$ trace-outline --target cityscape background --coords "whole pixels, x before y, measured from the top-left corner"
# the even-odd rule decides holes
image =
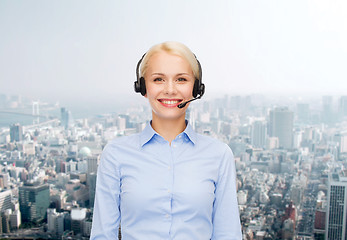
[[[347,180],[346,176],[347,154],[347,96],[322,96],[319,101],[304,102],[300,99],[282,97],[277,99],[262,95],[225,95],[219,98],[194,102],[189,107],[186,118],[198,133],[208,135],[227,143],[234,152],[237,174],[238,201],[244,239],[342,239],[346,232]],[[36,239],[88,239],[91,231],[97,172],[100,155],[104,146],[112,139],[140,132],[151,118],[150,107],[145,100],[118,112],[101,114],[93,114],[85,113],[87,117],[75,118],[72,111],[55,103],[41,102],[22,98],[18,95],[10,95],[0,94],[0,113],[4,116],[2,124],[7,125],[0,128],[0,206],[1,212],[0,237],[15,239],[21,237]]]
[[[228,144],[234,153],[236,162],[239,207],[244,239],[344,239],[346,232],[347,183],[346,178],[347,138],[347,32],[347,2],[342,0],[326,1],[233,1],[223,0],[215,2],[203,1],[102,1],[15,1],[5,0],[0,2],[0,224],[0,238],[88,239],[91,230],[96,174],[100,153],[107,142],[113,138],[140,132],[151,117],[150,108],[141,95],[133,93],[136,63],[149,47],[160,42],[171,40],[183,42],[194,52],[202,65],[206,92],[203,99],[190,104],[187,118],[197,132],[214,137]]]

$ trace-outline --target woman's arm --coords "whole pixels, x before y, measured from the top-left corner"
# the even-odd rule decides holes
[[[91,239],[118,239],[118,229],[120,221],[119,197],[120,191],[120,180],[119,167],[118,167],[114,156],[116,153],[112,151],[112,146],[107,146],[103,151],[98,169],[97,178],[95,200],[91,235]]]
[[[213,224],[213,229],[212,240],[241,240],[242,236],[238,206],[236,188],[236,173],[234,159],[233,155],[229,147],[227,145],[223,156],[221,164],[220,164],[218,181],[216,184],[214,205],[213,208],[213,214],[212,218]]]

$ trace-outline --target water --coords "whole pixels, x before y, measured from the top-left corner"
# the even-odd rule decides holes
[[[70,105],[65,108],[71,112],[73,119],[89,118],[94,116],[111,113],[120,113],[125,110],[121,107],[117,107],[113,105],[105,105],[102,104],[98,105],[93,105],[95,106],[90,105],[78,106]],[[11,125],[17,123],[21,124],[23,126],[28,125],[32,125],[38,118],[33,116],[27,115],[22,115],[18,114],[8,113],[6,112],[13,112],[20,113],[31,114],[32,109],[26,108],[28,109],[0,109],[0,128],[7,128]],[[40,109],[40,115],[47,116],[60,119],[60,106],[55,108],[45,109]],[[40,117],[38,121],[43,122],[50,119],[46,117]]]
[[[25,125],[29,125],[34,123],[32,122],[38,118],[34,117],[36,118],[29,116],[17,115],[5,113],[0,113],[0,127],[10,127],[10,125],[17,123],[18,123],[24,126]],[[45,120],[44,119],[44,118],[40,118],[40,122]]]

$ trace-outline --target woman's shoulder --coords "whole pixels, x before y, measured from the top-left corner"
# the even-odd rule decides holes
[[[113,139],[108,142],[105,147],[105,151],[107,149],[115,149],[131,147],[135,147],[139,145],[139,133],[135,134],[134,134],[126,136],[120,136]]]
[[[134,135],[116,137],[107,143],[102,152],[101,157],[101,161],[106,163],[106,162],[114,164],[116,164],[124,158],[124,156],[128,156],[136,151],[139,145],[139,135],[137,134],[132,134]]]

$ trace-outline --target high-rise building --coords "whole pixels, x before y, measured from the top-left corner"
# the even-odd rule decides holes
[[[314,229],[314,234],[316,238],[314,239],[323,239],[324,234],[325,236],[325,232],[326,214],[326,210],[321,209],[317,209],[315,212]]]
[[[56,209],[48,208],[47,211],[47,227],[48,232],[55,233],[61,235],[64,231],[64,213],[58,213],[57,214]]]
[[[10,141],[12,142],[16,142],[14,141],[18,142],[23,140],[23,131],[22,126],[18,123],[11,125],[10,128]]]
[[[2,232],[5,233],[10,233],[11,229],[10,228],[10,215],[12,210],[10,209],[5,210],[7,211],[1,212]]]
[[[38,124],[40,120],[39,115],[39,101],[33,101],[32,104],[32,115],[37,117],[36,118],[36,119],[33,120],[33,124]]]
[[[86,160],[87,160],[87,171],[88,173],[97,172],[97,169],[99,161],[99,156],[95,156],[95,155],[93,156],[88,156]]]
[[[0,191],[0,212],[4,211],[8,209],[11,209],[11,202],[12,194],[11,190],[6,190],[4,191]]]
[[[20,209],[17,209],[13,211],[10,215],[10,225],[11,229],[18,229],[20,227],[21,223],[21,214],[19,210]]]
[[[71,230],[73,231],[75,235],[81,233],[83,233],[83,223],[86,218],[86,209],[84,208],[74,208],[72,209],[71,210]]]
[[[90,207],[93,207],[94,205],[95,199],[96,183],[96,176],[97,178],[96,172],[91,172],[93,173],[88,174],[87,183],[88,183],[89,191],[89,203]]]
[[[282,107],[284,108],[276,108],[270,111],[269,122],[269,127],[268,132],[270,137],[278,137],[279,141],[279,147],[282,148],[289,149],[293,147],[293,128],[294,116],[293,112],[288,109],[287,107]]]
[[[338,145],[338,149],[341,154],[347,153],[347,132],[343,132],[335,134],[334,138]]]
[[[66,129],[68,129],[72,124],[72,116],[70,111],[64,108],[61,108],[61,126],[62,126]]]
[[[266,131],[267,133],[266,122],[264,121],[258,121],[260,120],[253,122],[251,132],[251,142],[254,147],[261,148],[265,148],[266,144]]]
[[[43,220],[50,203],[50,198],[49,185],[45,184],[40,185],[38,184],[33,184],[27,183],[20,187],[19,188],[19,196],[20,210],[22,214],[22,218],[23,222],[37,222]]]
[[[309,121],[310,115],[309,104],[302,103],[298,103],[297,106],[297,118],[299,122],[303,123],[307,123]]]
[[[332,96],[323,96],[322,101],[322,122],[326,124],[332,124],[334,119],[333,104],[333,100]]]
[[[325,224],[326,229],[325,240],[347,240],[346,224],[347,225],[346,219],[347,215],[347,177],[342,174],[333,173],[329,176],[328,195],[328,205],[326,217],[326,226]]]
[[[3,173],[1,174],[0,175],[0,187],[1,189],[8,188],[8,175],[4,173]]]
[[[347,96],[341,96],[339,100],[339,114],[343,117],[347,116]]]

